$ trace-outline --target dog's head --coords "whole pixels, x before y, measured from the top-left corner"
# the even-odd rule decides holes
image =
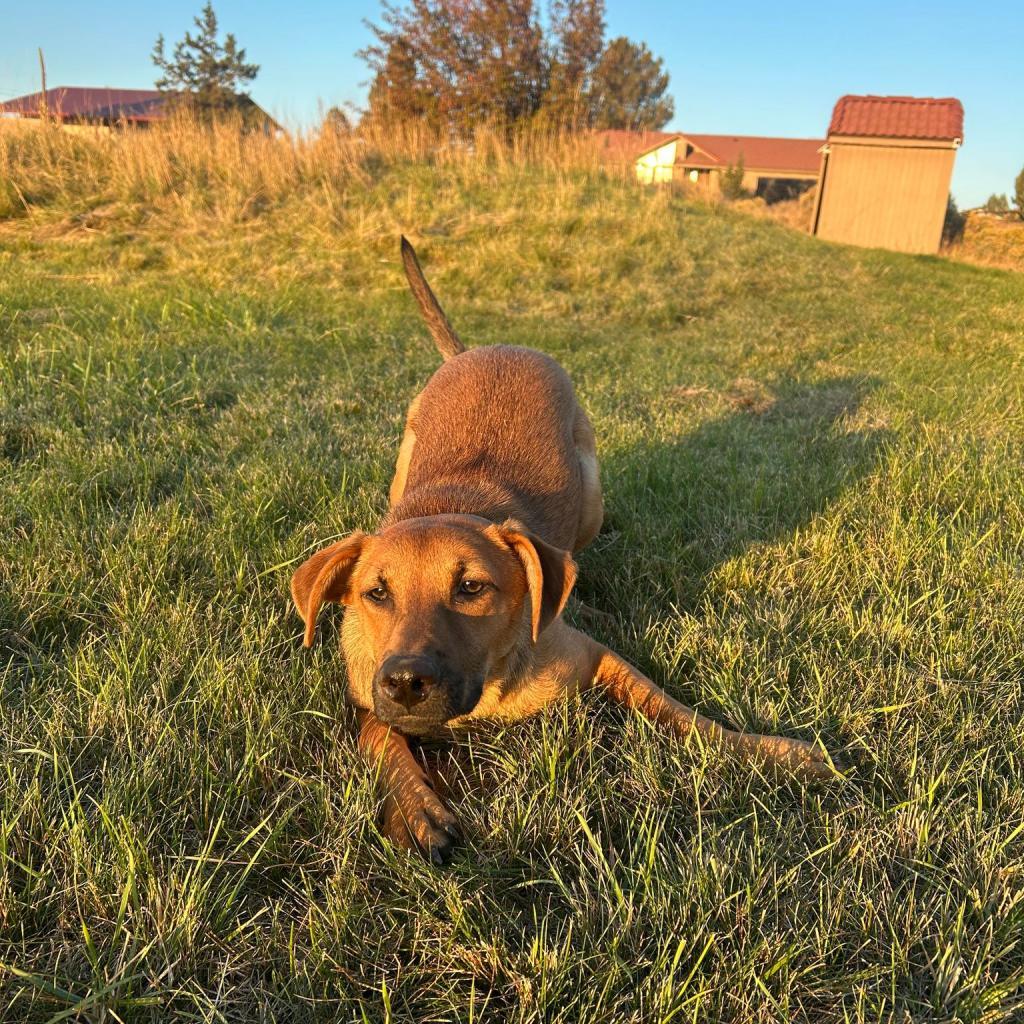
[[[354,534],[315,554],[298,569],[291,582],[293,599],[306,625],[305,645],[312,646],[318,613],[325,602],[344,603],[347,615],[359,616],[359,632],[372,665],[374,712],[379,719],[409,734],[428,734],[448,721],[471,712],[481,697],[485,679],[525,641],[536,643],[539,634],[561,612],[575,579],[575,566],[569,553],[548,545],[513,521],[498,525],[474,516],[439,515],[401,521],[374,535]]]

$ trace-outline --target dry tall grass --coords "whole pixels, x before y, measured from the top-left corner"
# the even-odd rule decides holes
[[[1024,221],[1003,219],[976,213],[972,213],[967,216],[962,237],[954,244],[943,250],[944,255],[956,260],[1011,270],[1024,271]]]
[[[760,197],[740,200],[733,204],[733,208],[749,215],[774,221],[788,227],[805,233],[809,232],[817,192],[816,188],[811,188],[796,198],[768,204]]]
[[[307,192],[343,193],[355,184],[368,185],[387,167],[407,163],[442,165],[463,179],[528,167],[558,172],[598,172],[597,153],[586,136],[524,130],[512,136],[481,126],[470,144],[446,140],[416,125],[346,134],[327,131],[303,135],[243,133],[232,122],[206,127],[181,120],[153,129],[87,133],[15,122],[0,127],[0,217],[15,217],[52,207],[82,209],[112,202],[139,204],[188,214],[198,211],[232,217]]]

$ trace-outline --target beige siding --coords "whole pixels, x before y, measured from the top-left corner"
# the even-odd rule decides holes
[[[112,133],[112,129],[106,125],[83,124],[72,122],[60,124],[61,131],[87,136],[108,135]],[[30,117],[8,118],[0,116],[0,130],[10,129],[15,130],[36,130],[43,126],[43,121],[39,118]]]
[[[676,140],[672,140],[666,144],[641,156],[636,163],[636,174],[639,181],[645,184],[670,182],[673,178],[673,167],[676,156]]]
[[[940,243],[955,153],[953,147],[928,148],[920,144],[908,146],[873,140],[868,144],[830,143],[816,232],[820,237],[835,241],[915,253],[936,253]]]

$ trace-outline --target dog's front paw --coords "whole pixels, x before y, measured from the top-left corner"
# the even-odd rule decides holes
[[[383,831],[391,841],[406,848],[417,850],[439,866],[447,861],[459,836],[457,820],[433,790],[425,781],[403,789],[401,793],[390,795],[385,803]]]

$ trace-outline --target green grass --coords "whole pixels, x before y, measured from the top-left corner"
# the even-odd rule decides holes
[[[573,173],[395,164],[330,192],[312,188],[261,207],[175,209],[140,201],[45,206],[0,228],[0,1020],[119,1021],[1012,1021],[1024,1015],[1024,486],[1024,278],[1005,272],[823,245],[767,223]],[[307,551],[381,516],[406,405],[438,363],[406,293],[396,253],[399,230],[408,231],[458,331],[472,343],[518,342],[548,351],[567,367],[597,428],[607,507],[605,531],[581,558],[580,598],[614,618],[591,629],[686,702],[735,725],[822,739],[851,765],[848,780],[808,790],[666,736],[593,695],[443,756],[466,837],[451,866],[440,871],[388,846],[376,831],[374,773],[356,758],[333,617],[315,651],[304,652],[286,581]]]

